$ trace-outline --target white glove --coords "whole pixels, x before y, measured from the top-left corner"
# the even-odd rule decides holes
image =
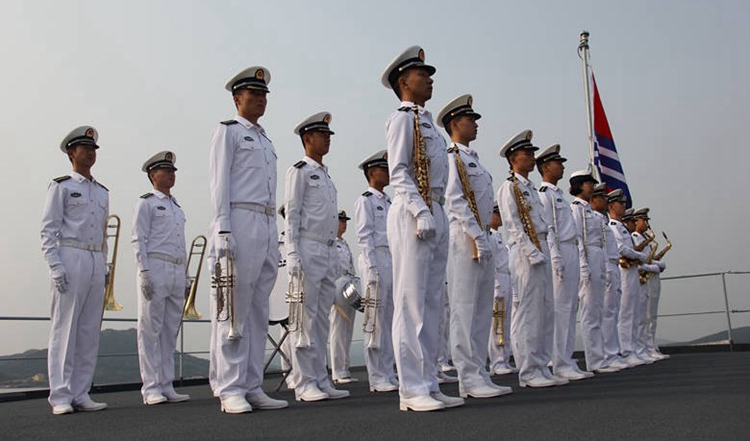
[[[663,272],[666,268],[666,263],[662,261],[655,261],[655,262],[658,266],[660,270],[660,272]]]
[[[477,250],[478,260],[479,264],[492,261],[492,250],[489,242],[484,234],[476,238],[475,242]]]
[[[145,300],[149,301],[152,299],[154,292],[154,286],[149,271],[142,271],[139,273],[140,279],[140,284],[141,292]]]
[[[591,279],[591,275],[589,271],[581,271],[580,276],[580,283],[581,287],[586,288],[590,287]]]
[[[367,277],[368,275],[367,284],[370,285],[374,285],[378,283],[379,283],[379,277],[380,279],[379,271],[377,267],[373,267],[368,270]]]
[[[218,258],[220,259],[227,256],[232,259],[236,256],[236,243],[231,233],[232,232],[219,232],[217,235],[215,246],[218,252]]]
[[[61,294],[65,294],[68,288],[67,273],[63,265],[59,264],[51,267],[51,274],[53,282],[57,291]]]
[[[290,277],[299,277],[302,273],[300,258],[298,254],[294,253],[287,254],[286,264],[287,270]]]
[[[541,252],[537,250],[536,250],[529,256],[529,260],[531,264],[532,265],[536,265],[543,264],[547,262],[547,257]]]
[[[425,240],[430,238],[434,236],[436,227],[434,219],[432,215],[427,211],[420,213],[417,217],[417,235],[419,239]]]
[[[558,281],[562,282],[563,280],[564,269],[564,265],[561,257],[557,256],[551,259],[551,264],[554,276]]]

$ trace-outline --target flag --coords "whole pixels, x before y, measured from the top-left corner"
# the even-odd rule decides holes
[[[632,205],[632,200],[624,173],[603,107],[595,80],[592,72],[591,77],[594,93],[593,112],[594,144],[594,164],[597,168],[601,181],[606,182],[608,192],[617,189],[622,189],[623,193],[627,196],[627,206],[629,209]]]

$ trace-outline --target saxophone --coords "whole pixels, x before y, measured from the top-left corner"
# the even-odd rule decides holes
[[[481,230],[483,228],[479,212],[478,211],[475,194],[474,190],[471,187],[470,181],[463,162],[460,157],[459,148],[455,146],[448,151],[455,154],[455,160],[459,178],[464,196]],[[475,241],[472,239],[473,250],[472,259],[476,261],[479,257],[479,253]]]
[[[649,252],[647,260],[645,263],[650,264],[653,262],[656,251],[658,247],[658,242],[654,241],[655,235],[653,232],[650,236],[646,235],[647,239],[651,239],[654,243]],[[648,274],[654,274],[643,270],[639,268],[639,281],[641,284],[645,284],[651,276]]]
[[[412,109],[414,113],[413,148],[413,158],[415,175],[417,182],[417,188],[420,195],[429,209],[433,213],[429,171],[430,158],[427,156],[425,142],[421,132],[418,106],[415,104]]]
[[[627,269],[633,266],[637,266],[641,261],[637,259],[631,259],[621,256],[619,260],[619,264],[623,269]],[[635,251],[641,251],[655,239],[655,235],[646,235],[646,240],[638,245],[634,247]]]
[[[518,210],[520,220],[521,220],[524,231],[538,250],[542,251],[542,248],[530,215],[530,211],[531,207],[527,200],[524,197],[520,189],[515,173],[511,169],[511,177],[513,184],[513,190]]]
[[[666,241],[667,241],[667,245],[658,253],[653,257],[653,261],[654,260],[660,261],[668,251],[672,248],[672,244],[665,233],[663,231],[662,233]],[[645,278],[641,283],[645,283],[657,273],[646,273]]]

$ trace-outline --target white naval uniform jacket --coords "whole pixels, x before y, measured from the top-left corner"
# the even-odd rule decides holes
[[[561,189],[555,185],[544,181],[540,184],[539,192],[540,198],[545,210],[545,218],[550,224],[547,242],[550,250],[550,254],[553,259],[560,257],[559,244],[564,242],[581,243],[574,219],[574,214],[566,200]],[[586,263],[582,259],[580,263],[582,266]]]
[[[610,228],[614,234],[617,244],[619,255],[628,259],[644,261],[647,259],[644,253],[636,251],[634,248],[634,242],[630,233],[621,221],[611,219],[609,224]]]
[[[413,156],[414,142],[414,116],[412,110],[414,103],[403,100],[400,108],[390,116],[386,123],[386,134],[388,150],[388,161],[390,177],[390,185],[394,190],[396,196],[404,199],[403,203],[409,213],[415,217],[420,213],[430,210],[419,193],[415,175]],[[437,203],[434,196],[444,196],[448,175],[448,162],[445,139],[437,130],[433,121],[431,113],[419,105],[420,129],[426,148],[426,154],[430,159],[429,173],[430,179],[430,186],[433,192],[433,203]]]
[[[355,274],[353,262],[353,256],[350,248],[347,242],[342,238],[337,237],[335,240],[335,244],[337,252],[338,260],[335,273],[337,278],[345,275],[354,276]]]
[[[525,258],[529,258],[536,253],[544,253],[538,250],[524,230],[520,217],[514,193],[512,178],[508,178],[500,187],[497,200],[503,220],[503,224],[507,232],[508,247],[518,246],[517,252]],[[543,206],[538,192],[531,181],[520,175],[516,175],[520,190],[529,207],[529,216],[540,241],[546,240],[550,222],[547,221]]]
[[[495,277],[495,297],[505,296],[510,300],[511,288],[508,250],[503,241],[501,233],[497,230],[491,230],[489,238],[492,249],[492,254],[494,263]]]
[[[150,270],[148,253],[157,253],[181,260],[185,264],[187,256],[184,231],[186,220],[184,213],[174,197],[168,196],[155,189],[140,197],[135,207],[132,236],[131,241],[134,247],[137,264],[140,271],[146,271]]]
[[[109,199],[108,190],[95,179],[89,180],[77,172],[71,172],[70,176],[65,176],[55,179],[49,186],[43,215],[41,235],[42,243],[42,251],[47,264],[51,267],[62,264],[59,249],[61,243],[67,242],[101,250],[105,263],[107,254],[107,244],[105,239],[106,229],[106,219],[109,214]]]
[[[484,234],[484,226],[488,225],[492,215],[493,203],[493,193],[492,178],[488,170],[479,163],[478,154],[473,150],[459,143],[453,143],[453,147],[448,150],[448,161],[449,177],[446,189],[446,205],[448,217],[450,224],[457,222],[465,233],[475,240]],[[468,178],[470,187],[474,192],[477,210],[479,214],[481,226],[470,208],[459,177],[456,161],[457,155],[462,162]]]
[[[231,231],[230,218],[231,203],[250,203],[275,209],[276,202],[277,158],[274,146],[266,134],[262,126],[254,124],[238,115],[231,120],[222,122],[215,131],[211,143],[209,159],[209,167],[211,202],[214,210],[214,230],[219,231]]]
[[[287,170],[285,188],[285,208],[286,212],[285,227],[287,259],[293,255],[299,256],[300,237],[304,237],[311,240],[332,245],[338,231],[337,190],[327,171],[327,167],[306,156]]]
[[[592,209],[590,203],[580,198],[576,197],[571,206],[578,231],[580,235],[580,243],[579,250],[581,257],[581,272],[588,271],[590,264],[595,263],[601,265],[600,271],[602,275],[606,274],[606,261],[598,262],[591,262],[588,258],[588,248],[591,246],[601,248],[605,253],[604,246],[604,229],[601,217]]]
[[[371,187],[355,201],[354,210],[354,217],[357,237],[357,241],[361,251],[361,258],[364,260],[366,269],[378,268],[377,259],[375,249],[379,247],[388,248],[387,233],[387,217],[391,202],[387,195]]]

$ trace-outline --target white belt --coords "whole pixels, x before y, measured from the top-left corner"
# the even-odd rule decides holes
[[[184,259],[180,258],[176,258],[166,254],[155,252],[151,252],[146,255],[150,258],[152,258],[175,264],[176,265],[180,265],[184,263]]]
[[[70,247],[89,251],[96,252],[101,252],[101,246],[95,245],[89,245],[75,240],[69,239],[64,239],[59,242],[60,246]]]
[[[334,239],[332,238],[327,238],[323,236],[312,233],[306,232],[302,232],[299,237],[303,237],[323,244],[329,246],[329,247],[334,245]]]
[[[232,202],[229,207],[262,213],[268,216],[275,216],[275,207],[271,206],[266,206],[261,204],[244,202]]]

